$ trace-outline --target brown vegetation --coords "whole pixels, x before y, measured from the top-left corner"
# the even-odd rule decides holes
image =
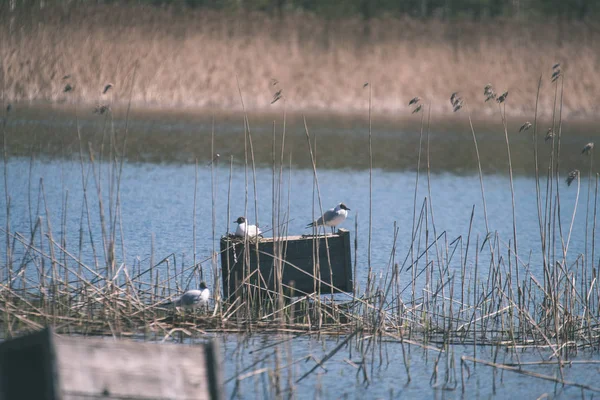
[[[71,8],[49,8],[0,13],[0,45],[6,99],[11,102],[66,101],[100,104],[124,102],[129,98],[129,83],[137,62],[136,77],[132,95],[135,106],[204,109],[241,109],[235,76],[245,94],[246,108],[252,111],[282,108],[283,100],[271,105],[275,93],[281,89],[289,110],[351,113],[368,109],[368,95],[363,86],[368,80],[373,88],[373,112],[378,113],[411,113],[406,104],[416,95],[431,103],[435,114],[452,113],[449,95],[458,90],[471,111],[493,114],[497,108],[484,102],[483,87],[490,82],[501,92],[510,91],[506,108],[508,114],[530,114],[534,112],[537,78],[543,73],[544,81],[540,101],[540,115],[552,113],[553,91],[550,84],[553,63],[560,62],[566,77],[563,117],[591,117],[598,111],[600,102],[600,53],[594,50],[600,36],[599,28],[584,23],[498,21],[489,23],[424,21],[401,19],[375,19],[368,22],[358,19],[326,20],[307,15],[289,15],[277,18],[259,14],[235,15],[205,11],[106,5]],[[108,82],[115,85],[107,94],[101,93]],[[73,93],[63,93],[67,83],[73,87]]]

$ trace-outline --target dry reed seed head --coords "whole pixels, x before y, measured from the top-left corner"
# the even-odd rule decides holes
[[[109,105],[103,104],[105,105],[97,105],[94,110],[94,113],[102,115],[103,114],[106,112],[111,110]]]
[[[503,103],[506,99],[508,95],[508,91],[505,91],[502,95],[497,98],[496,101],[499,103]]]
[[[452,105],[454,105],[457,97],[458,96],[458,92],[454,92],[451,94],[450,101]]]
[[[591,142],[587,144],[586,144],[582,150],[581,154],[589,154],[592,150],[594,148],[594,144],[595,143]]]
[[[531,123],[527,121],[527,122],[522,125],[519,130],[519,132],[522,132],[527,130],[531,128],[532,124]]]
[[[458,97],[458,92],[455,92],[451,94],[450,101],[452,105],[453,109],[453,112],[456,112],[462,108],[463,102],[462,98],[459,95]]]
[[[369,84],[369,82],[367,82],[363,84],[363,88],[366,88]]]
[[[69,84],[68,84],[64,87],[63,92],[69,92],[73,90],[75,88]]]
[[[272,78],[270,82],[270,84],[271,86],[275,86],[279,83],[277,79]]]
[[[560,69],[554,71],[551,78],[551,82],[555,82],[560,76],[561,78],[561,73]]]
[[[103,90],[102,94],[106,94],[108,91],[109,90],[113,87],[113,84],[111,83],[107,83],[109,84],[106,84]]]
[[[211,161],[210,161],[205,165],[209,166],[213,164],[217,165],[220,158],[220,154],[218,153],[216,153]]]
[[[573,181],[578,177],[580,172],[579,171],[578,169],[575,169],[570,172],[565,180],[568,186],[570,186]]]
[[[484,89],[484,94],[486,98],[486,102],[492,99],[494,99],[496,98],[496,94],[491,84],[487,84]]]
[[[280,89],[274,94],[273,99],[271,102],[271,104],[273,104],[282,98],[282,90],[284,89]]]
[[[457,98],[453,106],[453,112],[457,112],[458,111],[462,108],[463,104],[463,102],[461,98]]]
[[[545,141],[547,141],[553,138],[554,136],[553,130],[552,128],[548,128],[545,138]]]
[[[422,108],[422,104],[419,104],[412,112],[412,114],[420,112]]]
[[[554,69],[554,70],[559,68],[561,64],[559,63],[555,63],[552,68]]]
[[[71,75],[69,74],[65,75],[64,75],[62,79],[62,80],[66,80],[71,78]]]
[[[419,101],[422,99],[419,97],[415,97],[413,98],[409,101],[408,106],[412,106],[411,105],[419,103]]]

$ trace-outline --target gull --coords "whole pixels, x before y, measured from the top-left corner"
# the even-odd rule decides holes
[[[184,309],[192,309],[196,308],[205,307],[208,309],[208,303],[210,296],[210,291],[207,287],[205,282],[201,281],[199,287],[200,289],[189,290],[185,292],[180,296],[170,301],[164,302],[160,304],[164,306],[169,306],[180,307]]]
[[[262,231],[255,225],[248,225],[246,219],[242,216],[235,221],[238,225],[237,230],[236,228],[235,236],[241,237],[245,237],[247,233],[250,238],[258,236],[262,236]]]
[[[320,217],[315,221],[307,225],[306,228],[313,227],[323,226],[327,226],[331,227],[333,233],[335,227],[344,221],[347,217],[349,209],[344,203],[339,203],[336,207],[328,210]]]

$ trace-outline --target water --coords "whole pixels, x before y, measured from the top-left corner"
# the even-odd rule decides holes
[[[273,190],[271,117],[265,116],[250,122],[256,161],[256,194],[251,164],[244,168],[244,131],[235,117],[224,115],[215,116],[215,151],[221,156],[211,172],[211,118],[206,116],[154,115],[139,113],[132,119],[120,188],[120,211],[115,219],[114,203],[110,211],[110,170],[119,167],[105,161],[96,163],[106,217],[118,224],[106,223],[117,228],[117,263],[149,265],[171,255],[186,266],[203,259],[203,275],[211,282],[211,255],[221,235],[235,229],[234,220],[243,214],[266,230],[271,227]],[[97,253],[94,260],[83,205],[82,173],[74,116],[60,110],[23,110],[10,118],[7,125],[9,157],[6,170],[11,230],[27,235],[38,214],[50,220],[54,238],[65,236],[67,248],[77,254],[81,226],[84,230],[82,257],[86,263],[104,265],[95,179],[85,154],[83,173],[87,182],[93,238]],[[372,174],[372,267],[377,276],[385,275],[393,246],[394,223],[399,227],[396,261],[402,263],[410,249],[419,143],[418,127],[385,121],[373,126],[374,167]],[[307,120],[312,137],[317,139],[317,175],[324,209],[343,201],[351,210],[348,220],[342,225],[358,237],[358,264],[356,284],[364,289],[368,267],[369,204],[368,135],[362,119],[338,121],[318,116]],[[432,172],[430,178],[433,215],[428,215],[430,235],[446,233],[440,247],[469,232],[471,214],[474,209],[471,243],[486,237],[480,186],[470,133],[458,122],[454,132],[445,124],[433,125],[430,139]],[[389,397],[408,396],[412,398],[461,397],[459,375],[457,391],[432,389],[429,382],[435,356],[410,345],[411,383],[407,385],[400,345],[386,344],[381,368],[379,354],[366,357],[378,366],[368,372],[370,384],[365,386],[362,375],[357,378],[347,347],[297,387],[298,398],[311,398],[320,391],[323,398]],[[308,233],[304,226],[320,213],[313,192],[314,179],[301,120],[292,118],[288,124],[281,189],[281,211],[289,223],[289,234]],[[479,138],[490,231],[498,232],[505,255],[513,237],[511,194],[502,131],[484,131]],[[515,196],[519,254],[535,278],[542,281],[541,250],[535,188],[526,139],[514,137]],[[231,334],[220,337],[224,359],[237,361],[224,363],[224,378],[231,377],[266,351],[256,350],[288,337],[284,335],[260,335],[245,339]],[[110,139],[103,126],[116,126],[116,144],[113,150],[121,151],[125,122],[117,117],[114,122],[87,115],[80,120],[85,143],[90,142],[98,161],[102,150],[106,161]],[[531,397],[554,392],[554,384],[514,374],[506,371],[501,381],[497,375],[497,395],[501,398],[516,394]],[[283,364],[310,354],[321,360],[341,339],[301,337],[279,347]],[[569,250],[569,261],[585,251],[587,182],[583,179]],[[464,397],[488,397],[492,395],[490,367],[478,366]],[[576,200],[577,184],[570,187],[560,181],[562,231],[568,231]],[[579,155],[575,144],[584,139],[581,134],[564,138],[565,165],[570,163],[585,171],[589,158]],[[417,216],[425,198],[429,198],[424,154],[416,199]],[[594,371],[581,366],[568,371],[565,378],[593,384]],[[253,398],[255,389],[263,390],[265,377],[247,379],[240,388],[242,397]],[[472,354],[472,348],[454,346],[456,369],[460,374],[460,354]],[[315,363],[302,361],[295,366],[295,379]],[[581,394],[577,389],[558,389],[558,394],[568,397]],[[195,250],[193,224],[196,171],[197,179]],[[276,149],[281,149],[281,123],[278,119]],[[534,371],[554,375],[557,368],[547,366]],[[491,350],[482,348],[482,358],[492,359]],[[227,394],[235,393],[233,380],[226,385]],[[3,206],[0,223],[6,227],[6,213]],[[539,359],[539,355],[524,353],[523,358]],[[467,267],[469,276],[474,263],[471,257]],[[405,274],[400,281],[410,283],[410,276]],[[6,191],[2,184],[0,198],[5,199]],[[272,356],[264,365],[272,365]],[[2,260],[7,251],[2,246]],[[215,235],[212,222],[214,209]]]
[[[363,358],[355,343],[334,355],[315,371],[312,379],[298,380],[328,354],[338,344],[338,340],[303,336],[295,337],[291,345],[270,346],[275,341],[284,341],[291,338],[285,335],[256,335],[243,341],[234,335],[225,335],[219,339],[230,370],[225,372],[224,378],[227,383],[227,396],[240,394],[244,398],[263,398],[274,397],[274,386],[267,373],[247,376],[236,391],[234,382],[229,380],[239,375],[269,367],[274,369],[276,352],[280,358],[279,366],[293,364],[292,368],[284,370],[281,377],[282,392],[286,395],[290,380],[294,385],[298,398],[375,399],[407,398],[422,399],[437,398],[441,399],[538,398],[545,394],[550,398],[567,398],[582,397],[582,393],[581,388],[557,385],[552,381],[536,379],[510,371],[494,371],[491,367],[479,364],[475,367],[471,364],[464,368],[464,393],[461,375],[461,355],[473,357],[473,346],[451,345],[450,357],[414,346],[406,345],[405,350],[412,380],[408,381],[401,348],[397,343],[389,343],[365,353],[367,381],[364,373],[358,368]],[[516,363],[538,362],[541,356],[548,359],[552,352],[542,349],[535,352],[521,352],[517,358],[513,353],[502,350],[496,353],[496,348],[478,346],[476,358],[509,364]],[[562,369],[564,380],[595,386],[600,366],[597,355],[582,352],[580,359],[596,358],[591,364],[577,364],[577,360]],[[560,377],[557,365],[535,365],[524,367],[528,371],[554,378]],[[438,376],[432,378],[434,364],[438,361]],[[583,397],[591,399],[589,391]]]
[[[125,164],[121,184],[122,229],[126,261],[131,265],[135,259],[149,260],[153,239],[155,259],[159,260],[172,253],[185,258],[191,264],[193,255],[193,213],[195,165],[135,163]],[[413,209],[415,173],[409,172],[374,170],[373,175],[373,216],[372,263],[376,272],[385,271],[393,244],[394,222],[400,229],[397,246],[398,257],[403,259],[410,246]],[[217,248],[220,235],[234,231],[236,217],[246,214],[255,223],[253,184],[249,182],[249,200],[245,214],[245,170],[238,167],[233,169],[229,219],[227,213],[229,169],[225,167],[216,168],[216,238],[212,238],[212,206],[210,169],[199,166],[197,204],[196,251],[198,260],[209,258],[214,244]],[[31,173],[33,180],[32,206],[34,213],[38,205],[38,181],[42,178],[51,222],[60,236],[60,222],[66,217],[67,243],[74,247],[78,243],[82,201],[81,169],[77,161],[35,161]],[[479,182],[477,176],[460,176],[452,174],[436,174],[431,178],[434,219],[438,235],[446,230],[449,241],[467,233],[473,205],[475,206],[473,238],[479,236],[480,242],[486,237]],[[343,200],[351,209],[349,217],[342,226],[353,231],[358,221],[359,259],[358,282],[364,284],[366,271],[369,203],[369,171],[320,170],[318,175],[323,206],[329,208]],[[518,177],[515,181],[518,237],[521,254],[528,254],[530,249],[536,253],[541,249],[533,183],[532,178]],[[507,176],[493,175],[485,178],[486,196],[490,229],[498,232],[505,245],[512,239],[512,217],[510,189]],[[8,163],[8,185],[11,198],[11,223],[13,231],[28,232],[30,224],[29,214],[28,180],[30,159],[14,158]],[[304,226],[313,219],[313,178],[311,170],[292,170],[291,175],[289,233],[294,234],[308,233]],[[259,224],[264,230],[271,227],[272,170],[257,168],[257,183]],[[585,214],[583,198],[576,216],[570,249],[575,255],[584,252]],[[95,187],[91,183],[89,192],[93,231],[97,248],[101,247],[101,232]],[[576,188],[562,191],[563,227],[569,227]],[[417,213],[427,193],[424,180],[422,176],[417,203]],[[84,259],[93,265],[91,246],[85,246]],[[533,273],[541,278],[541,264],[532,263]],[[287,173],[282,212],[287,212]],[[68,190],[68,208],[64,215],[61,206]],[[319,213],[319,204],[315,201],[315,214]],[[210,263],[205,272],[210,273]]]

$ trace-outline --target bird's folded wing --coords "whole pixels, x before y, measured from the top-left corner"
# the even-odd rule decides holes
[[[326,223],[334,219],[337,215],[337,213],[332,209],[328,210],[327,210],[319,220],[319,223]]]

